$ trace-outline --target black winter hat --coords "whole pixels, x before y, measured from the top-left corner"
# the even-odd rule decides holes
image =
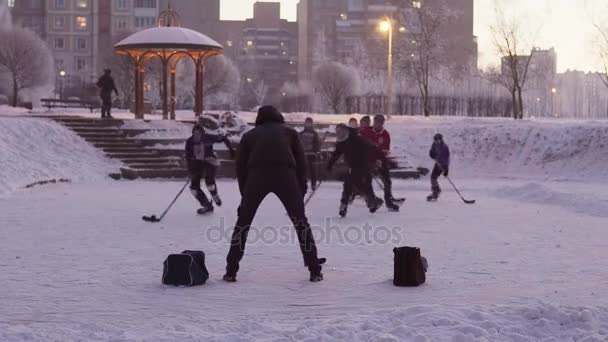
[[[443,141],[443,135],[439,133],[438,133],[434,135],[434,140],[438,140]]]
[[[197,124],[193,126],[192,130],[192,134],[194,134],[194,132],[198,130],[199,131],[202,133],[204,133],[204,128],[201,126]]]
[[[273,106],[263,106],[259,108],[255,124],[255,126],[259,126],[271,122],[284,124],[285,122],[284,118],[280,112]]]

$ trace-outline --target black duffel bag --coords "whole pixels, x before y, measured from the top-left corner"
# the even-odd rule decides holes
[[[406,286],[410,287],[417,286],[424,284],[426,280],[425,271],[426,273],[427,263],[425,258],[421,256],[420,249],[415,247],[400,247],[398,248],[394,248],[394,278],[393,282],[395,286]]]
[[[186,250],[179,254],[170,254],[164,262],[164,268],[163,272],[162,283],[166,285],[183,286],[188,286],[203,285],[209,277],[209,273],[205,265],[205,254],[201,251],[190,251]]]

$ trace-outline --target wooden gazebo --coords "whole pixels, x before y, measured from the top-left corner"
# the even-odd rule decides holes
[[[171,78],[171,99],[175,99],[176,73],[177,62],[183,58],[191,58],[195,65],[195,102],[194,111],[197,116],[203,112],[203,90],[204,68],[206,59],[223,53],[223,47],[217,42],[203,34],[186,28],[182,28],[179,15],[170,7],[159,14],[156,27],[140,31],[133,34],[116,44],[113,48],[117,54],[127,55],[131,57],[135,66],[135,100],[134,113],[136,118],[144,118],[144,68],[146,61],[158,57],[162,63],[162,111],[164,119],[175,119],[175,101],[168,101],[169,73]]]

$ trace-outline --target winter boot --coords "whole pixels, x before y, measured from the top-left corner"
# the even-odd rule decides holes
[[[204,215],[208,214],[213,213],[214,209],[213,205],[210,202],[208,205],[204,206],[197,210],[197,213],[200,215]]]
[[[392,198],[392,202],[396,204],[396,205],[400,205],[404,203],[407,200],[404,198]]]
[[[318,261],[320,265],[322,265],[326,263],[327,259],[325,258],[318,258]],[[305,267],[309,267],[308,266],[306,262],[305,260],[304,265]]]
[[[347,214],[348,205],[343,203],[340,205],[339,212],[340,217],[344,218]]]
[[[320,272],[311,272],[310,277],[310,281],[313,282],[319,282],[323,280],[323,274]]]
[[[388,202],[387,200],[386,205],[387,209],[391,212],[399,212],[400,207],[393,202],[392,201]]]
[[[217,193],[212,193],[211,196],[213,200],[216,204],[218,206],[222,206],[222,202],[223,203],[218,193],[216,192]]]
[[[376,197],[376,198],[369,202],[371,203],[368,205],[370,213],[374,213],[382,206],[384,202],[380,199]]]
[[[236,277],[235,275],[225,274],[222,279],[226,282],[232,283],[236,282]]]

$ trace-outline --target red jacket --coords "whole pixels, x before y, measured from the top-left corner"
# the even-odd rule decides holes
[[[369,141],[380,148],[384,153],[386,157],[390,151],[391,140],[389,132],[385,129],[380,130],[382,131],[377,131],[371,127],[360,130],[361,137],[362,136]]]

